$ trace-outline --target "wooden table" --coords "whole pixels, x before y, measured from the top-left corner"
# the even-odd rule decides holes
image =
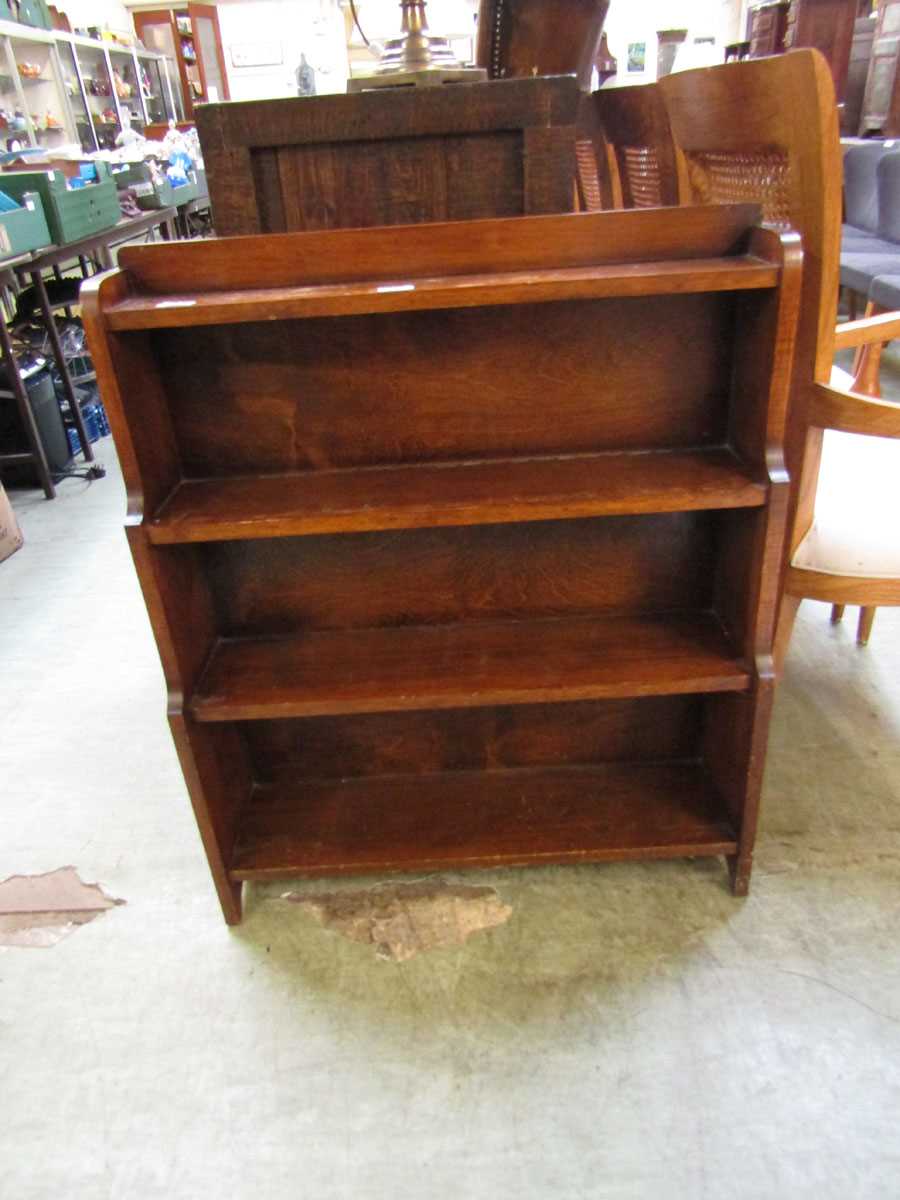
[[[96,259],[102,270],[114,266],[111,252],[113,248],[155,228],[162,227],[167,240],[176,240],[176,208],[170,207],[146,212],[137,217],[124,218],[115,225],[74,242],[50,246],[5,264],[23,281],[27,276],[34,287],[66,398],[70,406],[85,460],[93,462],[94,456],[53,316],[53,308],[69,308],[65,303],[50,304],[43,276],[47,268],[58,272],[61,264],[77,259],[85,276],[89,273],[87,264],[90,259]],[[48,499],[54,494],[44,458],[45,472],[40,475]]]
[[[0,465],[31,462],[35,465],[39,480],[48,499],[55,498],[55,489],[41,438],[34,417],[23,378],[12,347],[12,343],[4,314],[0,324],[0,348],[10,384],[19,412],[21,421],[30,447],[29,451],[0,453]],[[16,269],[32,262],[31,252],[0,260],[0,286],[7,286],[14,282]]]

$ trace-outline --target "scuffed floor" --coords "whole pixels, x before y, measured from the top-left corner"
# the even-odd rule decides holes
[[[227,931],[215,901],[164,718],[164,687],[121,529],[125,497],[115,469],[105,481],[66,484],[58,501],[16,494],[27,546],[0,568],[0,790],[0,878],[70,865],[127,903],[48,950],[0,949],[0,1195],[18,1200],[193,1200],[209,1194],[249,1200],[401,1200],[448,1196],[468,1200],[781,1200],[891,1200],[900,1186],[900,610],[880,610],[868,652],[853,646],[855,614],[833,629],[823,605],[804,606],[776,711],[754,883],[746,902],[729,896],[722,864],[710,861],[442,875],[450,884],[495,889],[510,918],[465,940],[400,962],[379,959],[372,940],[351,941],[283,897],[285,883],[250,892],[244,925]],[[318,881],[291,889],[309,900],[373,883]],[[114,467],[108,440],[99,457]]]

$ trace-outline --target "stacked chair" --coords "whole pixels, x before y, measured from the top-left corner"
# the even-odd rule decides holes
[[[883,346],[900,324],[900,289],[900,148],[894,141],[852,148],[845,160],[845,219],[841,241],[841,284],[847,298],[851,320],[855,320],[860,295],[866,301],[866,318],[881,317],[880,321],[868,326],[885,339],[865,344],[857,351],[853,374],[855,389],[873,396],[880,396],[880,365]],[[839,338],[854,336],[854,327],[844,327],[839,332]]]
[[[602,90],[591,98],[595,122],[605,138],[596,170],[614,170],[643,148],[659,163],[673,161],[666,144],[670,136],[675,158],[668,182],[683,205],[758,201],[766,222],[801,233],[804,256],[804,279],[786,444],[791,487],[790,533],[778,641],[778,660],[783,660],[797,608],[804,597],[831,602],[833,620],[839,620],[846,604],[860,605],[859,643],[867,642],[876,606],[900,603],[900,544],[891,521],[900,501],[900,406],[875,399],[871,348],[900,334],[900,314],[874,315],[835,328],[841,267],[841,162],[833,83],[825,60],[816,51],[802,50],[780,56],[673,74],[653,89],[668,115],[668,127],[658,120],[636,132],[644,140],[626,147],[614,119],[605,117],[629,102]],[[857,204],[852,208],[859,244],[881,250],[877,239],[894,228]],[[859,169],[892,185],[894,165],[868,151]],[[836,349],[858,349],[855,377],[832,367]],[[895,309],[900,307],[900,270],[893,293],[879,292]],[[624,204],[628,205],[628,188],[619,184]]]

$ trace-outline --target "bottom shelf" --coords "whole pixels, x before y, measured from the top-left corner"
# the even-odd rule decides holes
[[[305,874],[573,862],[590,862],[735,854],[737,836],[710,781],[698,763],[654,764],[637,763],[374,777],[257,785],[242,817],[230,874],[236,880]]]

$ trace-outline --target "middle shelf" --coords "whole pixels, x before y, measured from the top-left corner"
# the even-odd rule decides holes
[[[280,474],[182,480],[147,524],[149,538],[156,545],[358,531],[366,531],[762,506],[767,498],[767,486],[727,447],[698,448],[531,457],[367,467]]]
[[[751,685],[750,666],[736,654],[717,617],[710,612],[673,612],[657,614],[598,617],[594,615],[528,620],[483,620],[445,625],[406,625],[377,628],[318,629],[298,634],[218,639],[189,706],[196,720],[212,722],[495,705],[745,690]]]

